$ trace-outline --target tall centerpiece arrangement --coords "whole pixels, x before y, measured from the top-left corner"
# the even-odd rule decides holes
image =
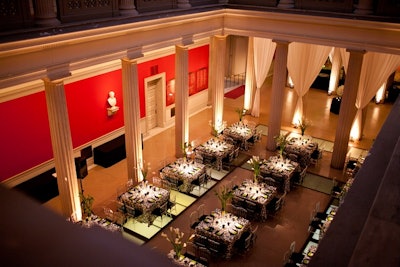
[[[260,168],[261,162],[258,156],[254,156],[250,159],[249,159],[247,163],[249,163],[251,165],[253,172],[254,177],[253,180],[256,184],[258,181],[258,177],[260,174]]]
[[[220,186],[215,192],[216,195],[220,201],[221,205],[221,209],[222,213],[225,213],[226,209],[226,205],[229,200],[233,197],[233,194],[232,189],[226,186]]]
[[[244,114],[246,110],[247,109],[241,108],[236,108],[235,110],[239,117],[239,121],[242,121]]]
[[[299,119],[298,126],[299,127],[301,131],[301,135],[304,136],[305,131],[310,125],[311,127],[311,121],[310,121],[304,117],[302,117],[300,121]]]
[[[186,242],[190,240],[195,236],[191,235],[186,241],[183,240],[184,234],[184,232],[181,232],[179,228],[173,228],[172,225],[169,229],[169,233],[167,234],[163,232],[161,234],[162,237],[166,238],[166,240],[170,242],[173,248],[173,256],[175,259],[179,259],[181,257],[183,248],[187,247],[186,246]]]
[[[280,136],[275,136],[274,138],[276,142],[276,144],[279,150],[278,151],[279,155],[282,159],[283,155],[283,153],[288,142],[288,141],[287,137],[283,134],[278,135]]]
[[[143,179],[143,182],[146,182],[148,173],[150,169],[150,163],[147,163],[147,165],[144,161],[143,163],[143,166],[140,168]]]

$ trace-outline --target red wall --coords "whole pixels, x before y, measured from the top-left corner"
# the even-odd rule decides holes
[[[50,138],[50,134],[45,96],[44,92],[40,92],[21,98],[5,102],[0,104],[1,123],[2,125],[0,133],[1,146],[0,161],[0,180],[4,180],[16,174],[33,167],[52,158],[53,156]]]
[[[2,126],[0,133],[2,152],[0,156],[0,181],[3,181],[26,170],[34,167],[53,158],[48,121],[47,110],[44,91],[0,104],[0,110]],[[121,70],[114,71],[65,85],[65,89],[72,137],[73,147],[78,147],[119,128],[123,127],[124,123],[123,116],[123,103]],[[140,100],[140,116],[145,117],[145,107],[144,78],[160,73],[165,72],[167,82],[175,77],[175,54],[165,57],[138,64]],[[208,69],[209,45],[189,50],[189,72],[196,73],[200,70]],[[110,117],[107,114],[107,102],[108,94],[111,90],[115,92],[117,100],[117,105],[121,108],[116,114]],[[194,93],[206,89],[196,87]]]

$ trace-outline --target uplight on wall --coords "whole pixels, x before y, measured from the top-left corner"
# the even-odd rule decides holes
[[[107,101],[109,105],[108,109],[107,107],[107,112],[108,116],[111,116],[115,114],[119,109],[119,107],[115,104],[117,104],[117,100],[115,96],[115,92],[114,91],[110,91],[109,93],[109,97],[108,97]]]

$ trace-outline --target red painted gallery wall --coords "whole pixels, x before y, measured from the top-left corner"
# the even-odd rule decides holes
[[[44,91],[6,102],[0,103],[1,122],[3,126],[0,136],[2,151],[0,155],[0,181],[3,181],[53,158],[48,121],[45,93]],[[85,144],[123,126],[123,103],[121,70],[114,71],[65,85],[65,88],[72,138],[74,148]],[[145,117],[145,109],[144,78],[160,73],[165,72],[167,81],[173,80],[175,73],[175,55],[165,57],[149,61],[138,65],[140,100],[140,116]],[[207,76],[209,48],[207,45],[189,50],[189,71],[192,76],[191,95],[207,88],[202,86],[209,81]],[[117,105],[121,109],[112,117],[107,116],[107,102],[108,94],[111,90],[115,92],[117,100]]]

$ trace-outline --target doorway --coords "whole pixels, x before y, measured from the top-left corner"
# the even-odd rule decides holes
[[[146,133],[158,127],[164,127],[165,123],[163,119],[165,112],[165,73],[161,73],[147,78],[145,80],[145,97],[146,117],[145,122],[146,120]]]

